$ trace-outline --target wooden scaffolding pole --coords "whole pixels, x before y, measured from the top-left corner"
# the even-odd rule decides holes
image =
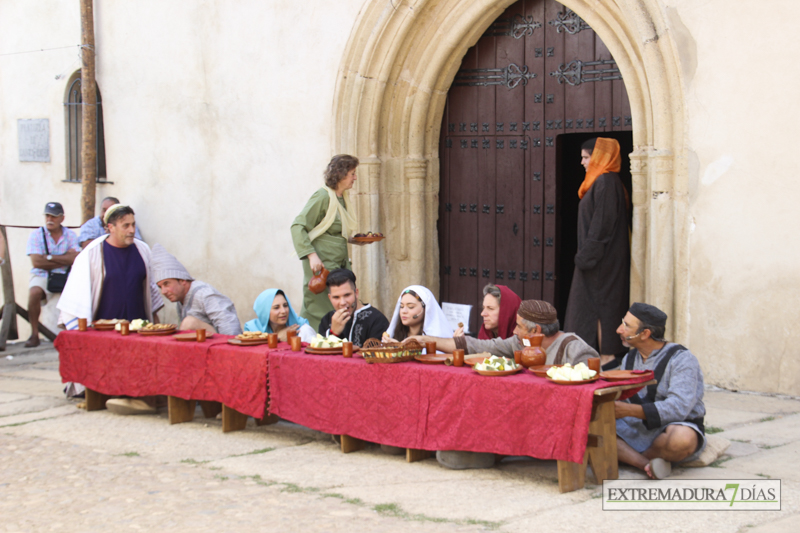
[[[81,10],[82,48],[81,88],[82,98],[82,140],[81,155],[82,167],[81,171],[82,181],[81,213],[83,223],[94,217],[95,207],[97,168],[97,106],[95,74],[95,48],[93,10],[93,0],[80,0]]]

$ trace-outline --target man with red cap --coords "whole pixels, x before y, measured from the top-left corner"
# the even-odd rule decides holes
[[[652,370],[657,383],[642,390],[628,400],[615,402],[618,457],[620,461],[644,470],[650,478],[663,479],[671,473],[672,463],[690,462],[697,458],[706,446],[704,427],[705,408],[703,402],[704,386],[703,373],[695,356],[686,348],[678,344],[667,342],[664,338],[667,315],[655,306],[634,302],[616,330],[624,345],[632,348],[622,361],[621,368],[628,370]]]

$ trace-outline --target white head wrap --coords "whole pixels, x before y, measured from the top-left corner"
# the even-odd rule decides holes
[[[422,300],[425,305],[425,315],[423,327],[423,334],[429,336],[448,338],[453,338],[454,331],[449,322],[446,316],[430,290],[422,286],[413,285],[406,288],[399,297],[387,332],[390,337],[394,338],[395,331],[399,324],[401,324],[399,315],[401,299],[408,289],[415,292]]]
[[[165,279],[174,279],[194,281],[183,265],[160,244],[155,244],[152,248],[152,253],[150,266],[152,275],[152,282],[157,283]]]

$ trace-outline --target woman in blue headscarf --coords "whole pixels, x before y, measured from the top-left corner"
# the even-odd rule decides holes
[[[280,341],[287,341],[287,331],[297,331],[298,336],[305,342],[309,343],[316,337],[316,333],[310,326],[308,320],[297,315],[282,290],[278,289],[267,289],[258,296],[253,307],[258,317],[245,323],[244,331],[260,331],[266,333],[277,333]]]

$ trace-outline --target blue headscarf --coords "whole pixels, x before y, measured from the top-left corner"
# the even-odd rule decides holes
[[[287,327],[297,324],[301,326],[309,324],[308,320],[297,315],[288,299],[283,291],[279,289],[267,289],[260,294],[255,301],[253,308],[257,315],[257,318],[245,323],[244,327],[244,331],[260,331],[266,333],[273,333],[269,323],[270,313],[273,302],[277,294],[281,294],[286,300],[289,306],[289,315],[287,323]]]

